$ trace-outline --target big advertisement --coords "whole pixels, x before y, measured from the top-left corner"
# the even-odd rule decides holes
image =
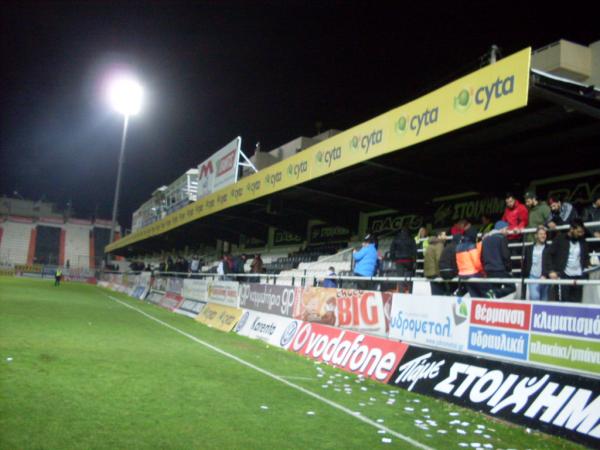
[[[182,292],[182,296],[186,298],[191,299],[202,301],[207,301],[208,297],[208,293],[209,281],[202,279],[184,279],[183,284]]]
[[[568,369],[574,369],[591,373],[596,375],[600,374],[600,308],[595,306],[579,305],[564,305],[537,303],[533,305],[529,357],[530,361],[546,364]]]
[[[230,307],[237,308],[239,304],[239,297],[238,292],[239,284],[238,282],[224,281],[217,281],[209,283],[208,287],[208,302],[215,303]]]
[[[235,332],[241,335],[256,339],[262,340],[272,345],[286,349],[300,326],[301,322],[293,319],[271,314],[249,310],[245,310],[235,328]]]
[[[563,436],[596,448],[600,447],[600,381],[588,378],[531,367],[484,359],[471,356],[425,349],[411,346],[389,378],[390,384],[418,393],[435,397],[522,425]]]
[[[184,279],[175,277],[169,277],[167,281],[167,291],[179,294],[181,294],[183,287],[183,283]]]
[[[208,326],[214,328],[227,332],[231,331],[241,317],[243,311],[241,309],[209,303],[204,306],[199,314],[195,318],[195,320]]]
[[[386,305],[388,312],[391,294],[372,291],[350,290],[331,288],[318,288],[310,287],[304,289],[300,298],[294,304],[293,318],[304,321],[324,324],[371,334],[387,336]]]
[[[409,342],[458,351],[466,350],[469,328],[469,302],[468,298],[437,296],[414,296],[406,294],[394,294],[391,311],[389,334],[391,338]]]
[[[159,302],[159,306],[160,306],[171,311],[175,310],[179,307],[183,300],[183,296],[170,292],[165,294]]]
[[[337,328],[327,326],[315,323],[305,322],[295,334],[288,349],[302,355],[320,361],[333,364],[346,371],[386,383],[392,375],[395,368],[401,360],[408,346],[406,344]]]
[[[294,304],[301,294],[300,288],[265,284],[241,283],[239,289],[239,307],[265,313],[278,315],[292,318]]]
[[[199,173],[198,194],[199,199],[237,181],[237,170],[239,159],[239,153],[241,146],[241,137],[238,137],[232,141],[198,166]]]
[[[238,182],[206,195],[211,185],[205,178],[219,170],[213,162],[200,165],[199,195],[204,197],[174,213],[106,247],[108,252],[168,231],[187,223],[231,207],[269,195],[368,160],[403,149],[455,130],[525,106],[528,100],[531,49],[527,48],[444,86],[430,93],[340,133],[288,158],[249,176]]]

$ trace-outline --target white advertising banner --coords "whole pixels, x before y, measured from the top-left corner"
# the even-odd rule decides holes
[[[237,171],[239,160],[239,153],[241,146],[241,137],[237,137],[198,166],[199,174],[197,199],[205,196],[237,181]]]
[[[184,279],[183,284],[182,292],[182,296],[186,298],[191,299],[202,301],[207,301],[208,295],[208,291],[209,281],[202,279]]]
[[[469,329],[470,299],[458,297],[432,296],[414,296],[406,294],[393,294],[391,313],[389,328],[389,336],[394,339],[458,351],[467,351]]]
[[[269,343],[269,344],[283,348],[287,348],[300,326],[302,322],[297,320],[276,315],[250,310],[244,310],[243,314],[234,330],[239,334],[245,336],[255,339],[259,339]]]
[[[208,302],[219,304],[226,306],[237,308],[239,307],[239,297],[238,293],[239,289],[239,282],[223,281],[216,281],[210,283],[208,287]]]
[[[180,314],[185,315],[189,317],[194,318],[199,314],[206,305],[206,302],[185,298],[184,298],[183,302],[173,312]]]

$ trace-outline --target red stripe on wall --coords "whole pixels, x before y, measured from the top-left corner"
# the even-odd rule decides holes
[[[66,231],[65,229],[61,229],[59,247],[59,266],[64,266],[65,261],[66,241]]]
[[[89,261],[89,268],[94,270],[95,266],[95,257],[94,242],[93,231],[90,231],[89,240],[90,240]]]
[[[3,233],[3,229],[4,228],[0,227],[0,245],[1,245]]]
[[[37,234],[37,228],[33,227],[31,231],[29,245],[28,251],[27,264],[32,265],[34,262]]]

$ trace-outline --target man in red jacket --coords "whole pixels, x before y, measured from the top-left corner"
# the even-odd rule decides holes
[[[528,211],[525,205],[524,205],[517,200],[512,193],[507,193],[505,197],[506,207],[501,220],[508,223],[508,227],[509,233],[507,237],[510,241],[520,240],[521,238],[520,230],[526,228],[528,223]]]

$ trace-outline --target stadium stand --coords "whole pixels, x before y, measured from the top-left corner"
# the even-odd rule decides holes
[[[18,219],[10,217],[0,225],[3,231],[0,243],[0,262],[11,265],[18,264],[26,264],[27,262],[32,231],[36,225],[23,219]]]
[[[69,223],[65,225],[66,236],[65,247],[65,265],[68,260],[71,267],[89,268],[90,242],[90,225],[81,225]]]

